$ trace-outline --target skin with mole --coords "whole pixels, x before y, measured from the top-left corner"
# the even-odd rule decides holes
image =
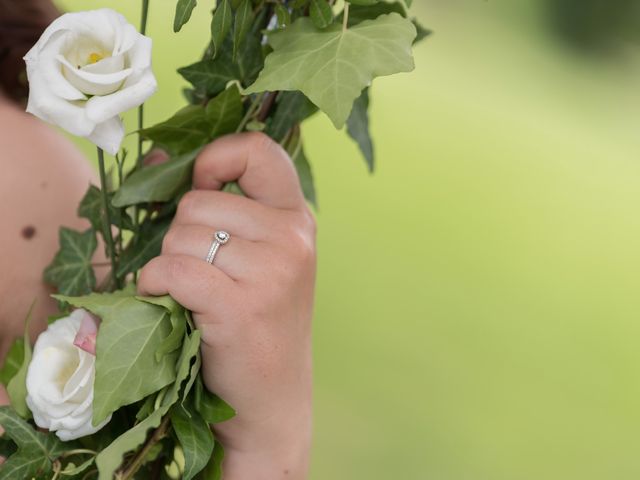
[[[35,235],[36,234],[36,230],[34,226],[29,225],[27,226],[26,226],[22,229],[21,234],[24,239],[28,240],[32,239]]]

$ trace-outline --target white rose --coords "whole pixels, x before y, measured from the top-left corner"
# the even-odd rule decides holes
[[[54,431],[61,440],[66,441],[89,435],[101,429],[111,418],[94,427],[92,423],[95,369],[95,356],[73,344],[84,317],[90,314],[82,309],[77,309],[69,316],[56,321],[45,331],[39,335],[34,347],[32,360],[28,369],[26,381],[27,391],[27,403],[33,415],[34,421],[39,427]]]
[[[78,136],[84,137],[114,156],[117,152],[124,136],[124,128],[119,114],[140,105],[155,92],[158,85],[151,69],[151,39],[141,34],[121,15],[109,8],[91,11],[68,13],[55,20],[44,32],[39,40],[25,56],[30,91],[27,111]]]

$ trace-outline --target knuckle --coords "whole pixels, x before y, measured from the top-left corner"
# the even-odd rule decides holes
[[[162,241],[161,252],[164,253],[170,253],[173,249],[174,245],[176,245],[177,228],[172,226],[166,233]]]
[[[188,274],[188,266],[183,257],[179,256],[168,256],[168,270],[170,278],[174,279],[181,278]]]
[[[176,213],[176,217],[182,219],[186,219],[190,218],[191,212],[193,207],[197,202],[198,193],[194,190],[190,190],[184,194],[179,203],[177,209]]]
[[[251,148],[258,152],[266,152],[274,148],[275,145],[277,145],[269,136],[262,132],[251,132],[247,134]]]

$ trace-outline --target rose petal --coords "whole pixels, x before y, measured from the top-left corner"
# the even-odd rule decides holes
[[[100,319],[82,309],[79,309],[75,312],[81,312],[82,316],[79,328],[74,340],[73,344],[94,356],[95,356],[95,342],[99,326]],[[87,345],[89,349],[85,348]]]
[[[111,155],[115,155],[119,149],[124,136],[124,127],[121,120],[118,116],[115,116],[97,125],[96,126],[93,132],[85,136],[86,138]],[[96,99],[101,97],[92,97]]]

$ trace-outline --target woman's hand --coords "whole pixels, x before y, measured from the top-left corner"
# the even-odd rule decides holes
[[[194,190],[186,194],[181,201],[174,221],[163,242],[162,254],[148,263],[141,271],[137,290],[144,295],[170,295],[194,313],[194,319],[202,334],[203,372],[206,386],[230,403],[239,413],[234,419],[217,425],[215,429],[226,449],[225,480],[306,479],[311,430],[311,323],[315,274],[315,221],[304,200],[292,162],[281,147],[263,134],[249,133],[223,137],[210,145],[198,156],[194,171]],[[219,249],[212,266],[204,260],[216,230],[230,232],[231,239]],[[220,191],[224,183],[238,180],[248,198]]]

